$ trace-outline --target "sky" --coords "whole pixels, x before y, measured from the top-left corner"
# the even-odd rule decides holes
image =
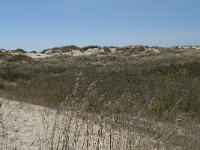
[[[200,0],[0,0],[0,48],[11,49],[21,48],[29,51],[33,50],[40,51],[44,49],[58,46],[73,45],[81,46],[92,45],[108,46],[139,45],[163,46],[165,47],[177,45],[200,45]]]

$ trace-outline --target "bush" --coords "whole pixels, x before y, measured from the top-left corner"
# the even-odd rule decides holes
[[[177,70],[173,70],[168,73],[167,76],[167,80],[172,80],[181,79],[188,78],[191,72],[190,71],[188,68],[184,68]]]
[[[11,62],[22,61],[31,61],[32,59],[32,58],[25,55],[19,54],[21,55],[13,55],[5,60],[9,61],[7,62]]]
[[[14,70],[8,69],[5,70],[1,72],[0,73],[0,78],[1,78],[8,81],[15,82],[21,80],[29,80],[31,76],[29,74],[25,73],[21,73]]]
[[[60,47],[59,50],[60,48],[61,52],[71,52],[73,50],[79,50],[80,48],[74,45],[70,45],[68,46]]]
[[[104,51],[108,53],[111,53],[111,51],[109,47],[103,47]]]
[[[66,100],[67,94],[63,87],[61,83],[57,83],[55,87],[55,89],[54,96],[52,98],[54,99],[52,99],[54,102],[58,104]]]
[[[191,111],[197,113],[198,113],[198,109],[200,106],[200,104],[197,99],[188,98],[187,96],[180,96],[175,98],[167,97],[162,97],[159,99],[153,100],[149,105],[149,111],[159,116],[161,116],[165,113],[184,112],[184,113],[191,112]]]
[[[5,87],[5,85],[2,79],[0,79],[0,89],[4,89]]]
[[[128,107],[132,110],[130,111],[137,111],[141,109],[143,103],[142,99],[136,94],[134,93],[129,93],[124,95],[123,94],[123,98],[122,96],[124,103],[125,103],[129,106],[126,107]]]
[[[0,59],[4,59],[8,57],[9,56],[11,55],[6,52],[0,51]]]
[[[49,49],[43,50],[42,53],[45,53],[50,50],[51,52],[52,50],[52,53],[64,52],[64,53],[68,52],[72,52],[72,50],[79,50],[80,48],[74,45],[68,45],[70,46],[56,47]]]
[[[21,49],[15,49],[17,50],[13,50],[10,52],[19,53],[27,53],[25,50]]]
[[[38,53],[36,51],[32,51],[29,53]]]
[[[81,52],[82,50],[83,52],[88,50],[89,49],[99,48],[100,49],[102,47],[95,45],[90,45],[92,46],[88,46],[81,48]]]

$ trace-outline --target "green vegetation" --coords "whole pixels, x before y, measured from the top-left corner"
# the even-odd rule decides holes
[[[0,89],[4,89],[5,87],[4,81],[1,79],[0,80]]]
[[[10,51],[13,53],[28,53],[24,50],[19,48],[15,50]]]
[[[192,52],[184,57],[176,56],[177,51],[172,49],[164,49],[158,48],[162,51],[158,54],[150,53],[139,55],[136,57],[132,55],[145,50],[146,47],[138,46],[134,47],[117,48],[116,54],[110,55],[102,54],[104,55],[79,56],[75,57],[69,56],[57,56],[50,58],[34,60],[24,55],[14,55],[3,61],[0,65],[0,81],[13,82],[15,83],[15,88],[8,84],[6,90],[1,90],[4,95],[12,93],[13,97],[21,97],[21,100],[26,99],[34,99],[34,103],[38,103],[42,105],[47,105],[51,107],[55,107],[66,100],[70,103],[85,104],[87,110],[98,113],[102,112],[117,113],[131,113],[135,114],[139,112],[143,114],[160,118],[173,118],[182,113],[192,113],[194,117],[200,117],[200,62],[198,58],[200,58],[198,53],[193,54]],[[90,46],[82,49],[95,48],[98,46]],[[74,46],[64,48],[78,49]],[[1,83],[1,89],[4,85]]]
[[[18,55],[14,55],[7,58],[6,60],[9,62],[23,61],[31,61],[31,58],[25,55],[20,54]]]
[[[72,50],[79,50],[80,48],[74,45],[69,45],[71,46],[56,47],[49,49],[43,50],[42,53],[44,53],[48,51],[49,50],[53,51],[52,52],[52,53],[61,52],[65,53],[68,52],[72,52]]]
[[[78,49],[84,52],[91,48],[101,48],[105,51],[97,54],[79,56],[63,55],[52,55],[52,57],[41,59],[33,59],[21,54],[11,53],[7,51],[0,51],[0,96],[6,98],[49,107],[57,109],[59,114],[69,109],[72,116],[81,117],[89,126],[93,124],[87,121],[92,120],[94,124],[102,125],[101,128],[110,128],[110,138],[117,139],[114,130],[118,129],[124,132],[123,128],[128,130],[127,141],[137,142],[136,138],[130,136],[131,132],[141,135],[146,135],[156,141],[160,141],[167,146],[166,149],[178,148],[193,149],[199,147],[199,140],[200,106],[200,55],[199,51],[195,49],[187,50],[176,48],[167,48],[142,46],[110,47],[105,47],[91,46],[83,48],[79,48],[75,46],[68,46],[64,47],[49,49],[48,53],[54,53],[61,54],[61,52],[70,52],[74,49]],[[98,134],[98,140],[105,137],[99,137],[99,129]],[[65,122],[66,128],[70,122]],[[69,116],[65,116],[72,121]],[[78,132],[74,132],[76,137]],[[144,146],[139,147],[139,149],[144,148]],[[117,51],[111,53],[111,50]],[[156,48],[156,53],[153,48]],[[65,138],[69,140],[67,136]],[[128,142],[127,144],[132,145]]]

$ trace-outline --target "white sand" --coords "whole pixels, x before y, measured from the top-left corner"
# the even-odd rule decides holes
[[[159,53],[160,51],[160,50],[153,48],[152,47],[152,51],[156,53]]]
[[[63,55],[78,56],[86,56],[94,54],[99,54],[103,52],[105,52],[104,49],[95,48],[93,49],[88,49],[88,50],[83,52],[79,50],[72,50],[72,52],[62,52],[58,50],[58,52],[54,53],[53,54],[51,50],[49,50],[44,53],[25,53],[25,55],[35,59],[42,58],[53,57],[51,56],[59,55],[57,56]],[[116,52],[116,48],[110,48],[111,53],[115,53]],[[18,53],[14,53],[12,54],[16,54]]]
[[[31,58],[35,58],[39,59],[40,58],[45,58],[50,57],[52,56],[48,54],[38,53],[25,53],[25,55],[31,57]]]
[[[142,149],[149,146],[149,149],[153,149],[152,144],[154,142],[150,137],[146,136],[141,136],[137,133],[131,132],[124,130],[110,130],[109,126],[107,127],[103,124],[95,124],[79,118],[77,118],[76,113],[70,112],[72,111],[67,111],[59,115],[57,115],[56,111],[51,109],[40,106],[33,105],[17,102],[0,99],[1,106],[0,111],[0,150],[11,150],[15,148],[21,150],[37,150],[62,149],[73,149],[82,150],[86,149],[93,150],[99,149],[102,150],[106,150],[110,149],[110,146],[114,149],[118,149],[123,150],[127,149],[127,146],[137,147]],[[110,145],[110,139],[112,144]]]

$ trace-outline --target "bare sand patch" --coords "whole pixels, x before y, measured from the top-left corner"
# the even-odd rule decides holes
[[[8,101],[4,99],[0,99],[1,104],[0,115],[1,119],[0,134],[0,149],[5,150],[17,149],[24,150],[39,150],[39,149],[43,150],[54,149],[52,150],[63,149],[75,149],[80,150],[85,149],[94,150],[99,149],[103,150],[114,149],[120,149],[122,150],[135,148],[144,149],[156,149],[155,143],[159,145],[159,149],[164,149],[159,142],[154,140],[148,136],[140,135],[136,132],[131,132],[127,130],[115,130],[111,128],[104,123],[98,123],[94,124],[92,120],[86,120],[83,118],[79,118],[76,113],[68,110],[60,114],[55,110],[40,106],[33,105],[12,101]]]

